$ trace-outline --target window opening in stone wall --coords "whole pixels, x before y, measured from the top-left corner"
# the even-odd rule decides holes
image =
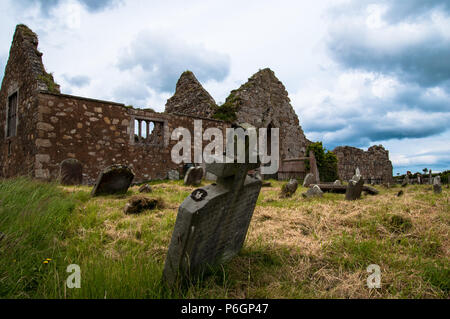
[[[11,137],[16,136],[17,116],[17,107],[18,103],[17,98],[17,91],[8,98],[7,127],[7,137]]]
[[[164,126],[164,122],[155,121],[151,120],[143,119],[135,119],[134,128],[135,126],[134,138],[136,143],[151,145],[163,146],[164,142],[164,137],[163,132]]]

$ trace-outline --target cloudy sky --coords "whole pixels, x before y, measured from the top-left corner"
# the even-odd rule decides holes
[[[163,112],[166,100],[174,93],[176,81],[184,70],[192,70],[218,103],[223,102],[231,90],[237,88],[259,69],[270,67],[285,85],[305,133],[310,140],[323,141],[328,150],[343,144],[367,149],[371,145],[382,144],[389,149],[395,172],[420,171],[425,167],[437,170],[450,169],[450,0],[400,0],[230,1],[75,0],[1,0],[0,5],[0,74],[2,78],[15,26],[18,22],[26,24],[39,35],[39,45],[47,71],[52,72],[64,93],[116,101],[140,107],[150,107]]]

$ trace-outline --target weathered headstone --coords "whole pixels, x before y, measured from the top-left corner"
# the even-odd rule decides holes
[[[176,170],[170,170],[167,175],[168,179],[171,180],[178,180],[180,179],[180,175],[178,171]]]
[[[177,281],[200,274],[211,266],[217,265],[227,261],[237,254],[243,245],[261,187],[261,180],[248,176],[247,172],[258,167],[260,163],[215,163],[207,164],[206,170],[218,177],[216,183],[195,190],[184,201],[180,206],[165,263],[163,274],[164,279],[169,286],[173,286]]]
[[[316,183],[316,179],[312,173],[308,173],[305,178],[303,183],[303,187],[308,187],[312,184]]]
[[[442,193],[442,188],[440,176],[437,176],[433,178],[433,190],[435,194],[439,194]]]
[[[364,181],[362,178],[358,178],[360,179],[354,177],[354,179],[349,180],[347,187],[345,196],[346,200],[355,200],[360,198],[361,197],[361,193],[364,185]]]
[[[146,184],[142,185],[139,189],[139,193],[151,193],[152,191],[151,186],[149,184]]]
[[[313,151],[309,151],[309,155],[310,171],[314,176],[314,182],[312,182],[316,184],[321,182],[320,181],[319,171],[317,166],[317,162]]]
[[[100,174],[93,189],[91,194],[92,196],[112,194],[121,194],[126,193],[131,184],[134,177],[134,173],[129,167],[124,165],[117,164],[106,168]]]
[[[405,175],[405,178],[404,178],[401,186],[404,187],[406,187],[409,183],[410,185],[410,180],[408,175]]]
[[[201,184],[202,179],[203,175],[203,168],[199,166],[197,167],[190,167],[187,171],[184,180],[184,184],[187,185],[197,185]]]
[[[313,187],[310,187],[307,192],[303,193],[302,192],[302,196],[306,198],[315,197],[321,197],[323,196],[323,192],[322,191],[318,185],[313,185]]]
[[[295,179],[290,179],[290,181],[282,186],[281,191],[281,197],[291,197],[296,191],[298,187],[298,181]]]
[[[357,181],[362,178],[359,168],[358,166],[355,170],[355,173],[353,177],[352,176],[352,180]]]
[[[342,185],[341,181],[340,180],[336,180],[333,184],[334,185]]]
[[[82,184],[82,166],[81,162],[76,159],[71,158],[65,160],[61,162],[60,167],[60,183],[63,185],[78,185]]]

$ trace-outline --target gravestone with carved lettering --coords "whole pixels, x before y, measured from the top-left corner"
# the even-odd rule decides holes
[[[261,187],[262,183],[260,179],[248,175],[247,172],[258,167],[260,163],[249,163],[248,156],[245,163],[224,163],[226,162],[206,164],[206,170],[217,177],[217,182],[194,190],[183,202],[179,208],[175,225],[165,263],[163,277],[167,284],[171,286],[188,278],[194,279],[203,272],[208,271],[209,267],[218,265],[229,260],[239,252],[243,245]]]

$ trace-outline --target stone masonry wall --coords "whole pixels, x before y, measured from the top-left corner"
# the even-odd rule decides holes
[[[38,42],[37,35],[24,25],[18,25],[15,31],[8,61],[2,83],[0,93],[0,176],[7,177],[22,175],[32,175],[34,170],[34,156],[36,152],[34,141],[36,137],[37,110],[37,104],[36,93],[40,90],[48,90],[48,84],[43,80],[50,77],[45,71],[42,61],[42,53],[37,50]],[[8,104],[9,97],[17,92],[17,113],[16,135],[8,137],[7,132]],[[58,90],[58,86],[55,84],[53,89]]]
[[[299,120],[290,102],[287,91],[282,83],[275,75],[273,71],[267,68],[259,71],[251,77],[238,89],[231,92],[226,102],[233,106],[237,112],[237,121],[249,123],[259,128],[263,127],[270,128],[279,128],[280,156],[280,160],[294,159],[306,156],[306,147],[310,143],[306,138],[300,125]]]
[[[362,176],[366,183],[373,181],[376,183],[392,182],[392,178],[393,169],[391,161],[389,159],[389,151],[384,149],[382,145],[377,146],[372,146],[366,151],[354,147],[346,146],[341,146],[334,149],[333,152],[338,157],[338,174],[340,179],[345,180],[351,179],[354,174],[357,167],[359,167]]]
[[[178,141],[170,139],[172,131],[178,127],[184,127],[190,130],[193,140],[194,123],[195,117],[181,115],[160,113],[136,109],[127,108],[120,104],[58,94],[40,93],[39,98],[39,108],[37,128],[38,137],[35,142],[37,147],[35,177],[43,179],[54,179],[58,178],[60,162],[68,158],[76,158],[83,164],[83,183],[92,184],[96,179],[101,169],[113,164],[123,164],[131,166],[136,174],[134,182],[167,178],[167,173],[171,170],[177,170],[181,173],[184,164],[174,164],[171,159],[171,149]],[[135,135],[134,119],[148,120],[161,125],[161,143],[140,142]],[[224,130],[227,126],[224,122],[202,119],[203,130],[210,127],[217,127]],[[158,129],[156,124],[153,133]],[[203,145],[208,144],[204,140]]]

